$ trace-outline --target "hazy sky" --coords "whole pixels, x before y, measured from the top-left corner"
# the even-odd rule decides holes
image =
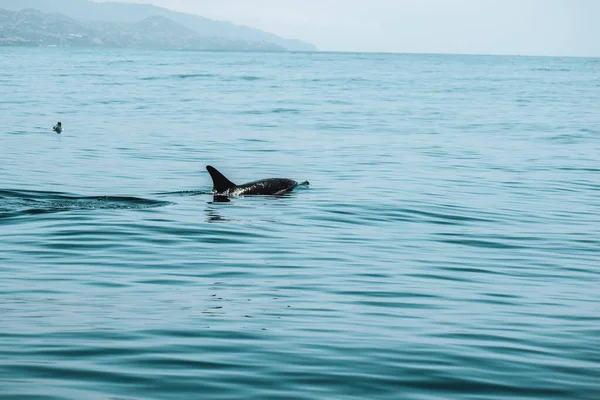
[[[151,3],[175,10],[197,14],[214,19],[225,20],[258,28],[289,38],[297,38],[316,44],[320,50],[341,51],[362,51],[509,54],[600,56],[600,0],[129,0],[133,2]]]

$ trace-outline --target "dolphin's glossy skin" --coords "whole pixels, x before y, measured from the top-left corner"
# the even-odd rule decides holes
[[[310,183],[306,181],[300,184],[294,180],[282,178],[272,178],[254,181],[240,185],[235,184],[213,167],[209,165],[206,168],[210,174],[213,181],[213,194],[216,196],[234,196],[257,195],[281,195],[289,192],[299,185],[307,185]]]

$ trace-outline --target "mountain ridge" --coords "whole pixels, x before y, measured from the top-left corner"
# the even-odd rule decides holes
[[[268,42],[253,42],[216,37],[203,36],[184,26],[163,16],[152,16],[133,23],[97,21],[86,22],[77,20],[60,13],[44,13],[35,9],[27,9],[19,11],[8,11],[0,8],[0,46],[53,46],[76,47],[105,47],[162,50],[179,50],[252,51],[286,51],[283,47]]]
[[[39,10],[45,13],[60,13],[79,21],[97,21],[134,23],[155,16],[163,16],[197,32],[200,36],[217,37],[239,41],[271,43],[290,51],[318,51],[315,45],[295,39],[286,39],[265,31],[225,21],[218,21],[196,15],[169,10],[165,8],[147,4],[111,2],[95,2],[87,0],[23,0],[16,1],[12,0],[0,0],[0,7],[10,11],[16,11],[31,8]]]

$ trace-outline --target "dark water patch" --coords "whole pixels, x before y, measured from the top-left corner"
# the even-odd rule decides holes
[[[176,79],[183,80],[192,79],[196,79],[213,78],[218,76],[216,74],[208,73],[191,73],[189,74],[176,74],[172,75],[150,76],[140,77],[137,79],[144,81],[152,81],[171,80]]]
[[[518,104],[528,104],[534,102],[530,99],[517,99],[514,101]]]
[[[428,280],[440,282],[456,282],[471,283],[476,281],[473,277],[469,277],[462,275],[457,274],[452,271],[449,272],[452,272],[447,274],[431,272],[423,273],[413,273],[406,275],[408,276],[422,280],[428,281]]]
[[[241,114],[250,115],[258,115],[279,114],[284,114],[288,113],[293,114],[297,114],[301,112],[302,111],[298,109],[286,108],[271,108],[273,109],[251,110],[242,111],[238,112]]]
[[[181,239],[187,238],[189,240],[197,240],[207,244],[221,243],[226,244],[246,244],[250,239],[254,240],[259,239],[267,239],[271,236],[264,233],[251,230],[224,229],[216,230],[213,228],[205,225],[196,227],[170,226],[157,226],[152,229],[155,234],[163,234],[169,236],[175,236]]]
[[[280,124],[268,123],[248,123],[247,126],[250,127],[255,128],[259,128],[263,130],[265,130],[273,128],[276,128],[281,125]]]
[[[21,216],[80,210],[139,210],[165,206],[172,203],[170,202],[135,197],[119,196],[76,196],[64,193],[24,190],[10,190],[0,189],[0,219]]]
[[[79,76],[88,78],[91,77],[108,77],[106,74],[102,73],[80,73]]]
[[[184,191],[164,192],[158,192],[154,193],[155,195],[174,196],[183,197],[192,196],[209,195],[213,195],[212,191],[208,190],[182,190]]]
[[[274,108],[269,111],[272,113],[277,114],[286,113],[290,113],[297,114],[301,112],[299,109],[287,108]]]
[[[65,398],[64,393],[59,395],[49,394],[47,389],[34,389],[31,387],[27,390],[22,390],[11,392],[10,390],[2,393],[2,396],[7,399],[22,400],[38,400],[41,398],[48,400],[64,400]],[[7,379],[6,381],[11,383],[14,385],[22,384],[21,379]],[[69,391],[72,395],[85,396],[85,392],[81,392],[75,390]]]
[[[94,281],[92,282],[87,282],[86,285],[104,288],[123,288],[128,287],[131,285],[127,284],[115,282],[99,281]]]
[[[534,68],[530,69],[533,71],[546,72],[571,72],[571,69],[569,68],[561,68],[543,67],[536,67],[538,68]]]
[[[596,191],[600,190],[600,183],[597,183],[591,180],[575,180],[571,182],[568,183],[575,186],[575,189],[572,189],[572,191],[580,192],[582,190],[589,190]],[[596,171],[592,171],[590,172],[594,172]]]
[[[125,60],[111,60],[106,62],[106,64],[111,65],[127,64],[131,64],[137,62],[136,60],[127,59]],[[157,63],[153,65],[156,65],[158,66],[163,65],[169,65],[165,63]]]
[[[18,99],[11,100],[7,100],[0,98],[0,104],[5,104],[20,105],[24,105],[29,103],[31,101],[27,100],[16,100]]]
[[[343,131],[348,130],[352,130],[356,128],[356,124],[339,123],[339,124],[318,123],[315,125],[317,129],[321,130],[335,130],[333,131],[339,130]]]
[[[150,280],[140,280],[135,282],[140,284],[157,285],[174,286],[189,285],[196,284],[195,282],[191,282],[187,280],[183,279],[154,279]]]
[[[251,75],[242,75],[240,76],[225,76],[221,77],[221,80],[225,82],[255,82],[263,80],[266,80],[267,78],[259,76]]]
[[[546,241],[546,239],[541,237],[528,237],[524,236],[518,237],[511,237],[503,235],[479,235],[455,233],[438,233],[435,235],[439,238],[435,240],[444,243],[455,244],[472,247],[513,250],[524,249],[530,247],[535,247],[535,243],[542,243]]]
[[[157,355],[152,357],[139,357],[131,361],[132,366],[136,366],[140,368],[144,368],[150,364],[169,371],[172,373],[179,370],[181,371],[198,370],[216,370],[224,372],[228,370],[234,370],[239,366],[224,361],[220,362],[197,359],[188,359],[183,355],[177,357],[171,356],[161,356]]]
[[[574,144],[578,143],[582,140],[587,139],[587,135],[576,133],[561,134],[552,136],[545,137],[547,141],[559,143],[564,144]]]
[[[237,139],[244,142],[257,143],[272,143],[272,141],[270,140],[261,139],[251,138],[240,138],[242,139]]]
[[[175,75],[176,78],[181,79],[200,78],[212,78],[217,76],[217,75],[210,73],[196,73],[192,74],[179,74]]]
[[[246,342],[248,343],[259,339],[256,334],[244,331],[210,330],[212,331],[198,330],[191,330],[184,327],[176,327],[172,328],[164,327],[166,328],[154,329],[147,329],[140,332],[142,336],[151,338],[156,337],[186,338],[195,339],[216,339],[222,342],[223,346],[227,346],[229,351],[235,351],[234,349],[229,347],[228,341]]]
[[[388,298],[393,299],[416,300],[421,299],[425,301],[438,298],[438,296],[433,294],[413,292],[390,291],[372,290],[367,293],[363,291],[349,290],[341,290],[334,292],[337,294],[354,298],[360,298],[366,295],[370,298],[377,299],[384,299]]]
[[[264,78],[262,77],[250,75],[245,75],[237,77],[238,79],[246,81],[254,81],[263,80]]]
[[[41,344],[41,345],[35,347],[35,353],[41,355],[49,357],[60,357],[76,359],[91,357],[102,359],[109,359],[113,357],[121,357],[134,356],[138,354],[138,349],[133,348],[95,345],[90,344],[76,347],[64,344],[49,346]],[[14,352],[18,354],[23,352],[20,350]]]
[[[460,225],[470,223],[488,223],[494,220],[477,216],[475,215],[481,213],[474,210],[470,211],[472,215],[466,215],[456,214],[456,211],[452,212],[437,212],[418,209],[403,208],[394,211],[396,215],[408,215],[416,217],[420,220],[426,219],[428,222],[446,225]],[[464,211],[468,213],[468,210]]]
[[[129,103],[129,100],[125,99],[111,99],[107,100],[103,100],[99,101],[99,104],[109,105],[112,104],[125,104]]]
[[[90,85],[95,86],[108,86],[110,87],[117,86],[120,84],[117,82],[107,80],[103,81],[94,81],[90,82]]]
[[[524,248],[523,246],[513,245],[497,241],[484,240],[480,239],[472,239],[467,238],[463,239],[438,239],[439,242],[451,244],[455,244],[472,247],[488,248],[499,249],[520,249]]]
[[[486,217],[494,215],[490,213],[483,213],[479,211],[466,208],[447,206],[430,207],[432,210],[399,207],[374,203],[360,207],[349,207],[341,203],[332,202],[323,208],[328,210],[328,216],[324,219],[332,221],[335,220],[340,222],[347,223],[369,224],[375,222],[379,223],[386,222],[396,222],[429,223],[439,225],[443,225],[456,226],[474,224],[485,224],[496,220],[496,216],[492,219]],[[337,214],[340,218],[335,217]]]
[[[14,363],[10,369],[10,374],[5,376],[14,378],[18,377],[35,376],[39,379],[52,379],[58,376],[68,380],[83,382],[105,382],[109,381],[116,382],[120,382],[120,384],[132,384],[151,383],[152,378],[136,373],[129,373],[97,369],[95,367],[87,368],[83,366],[71,366],[55,364],[28,364],[26,365]]]
[[[452,265],[452,263],[447,263],[450,265],[437,267],[437,269],[450,272],[454,274],[462,274],[459,276],[465,277],[469,276],[471,279],[480,274],[498,275],[503,274],[503,272],[493,268],[477,267],[470,267],[462,265]]]
[[[326,103],[337,105],[351,105],[352,103],[351,101],[345,100],[329,99],[331,100],[326,100]]]
[[[166,77],[154,76],[149,76],[145,77],[142,77],[138,78],[139,80],[146,81],[153,81],[157,80],[166,79]]]
[[[36,133],[36,134],[41,132],[37,131],[34,131],[18,130],[15,130],[11,131],[3,132],[10,135],[20,135]],[[47,129],[48,132],[51,132],[51,129]],[[37,128],[40,129],[44,129],[42,128]]]

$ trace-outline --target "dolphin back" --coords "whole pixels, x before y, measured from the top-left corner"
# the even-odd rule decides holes
[[[236,188],[236,185],[227,178],[220,172],[209,164],[206,168],[210,175],[213,181],[213,191],[216,193],[224,193],[228,191]]]

